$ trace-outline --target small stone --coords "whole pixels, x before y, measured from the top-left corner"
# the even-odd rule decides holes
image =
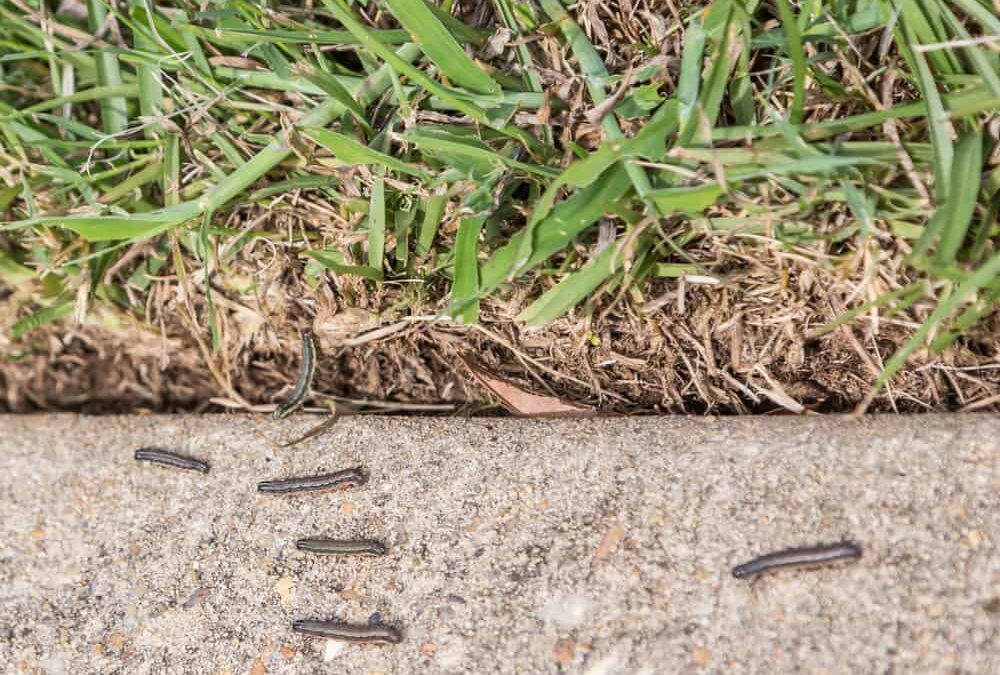
[[[330,662],[339,656],[343,651],[345,647],[344,643],[334,640],[327,640],[324,650],[323,657],[324,662]]]
[[[108,637],[106,641],[113,649],[120,650],[124,645],[126,641],[125,637],[122,633],[118,632],[112,632]]]
[[[420,648],[421,654],[427,658],[433,658],[436,654],[438,649],[436,645],[432,643],[424,643]]]
[[[340,592],[340,596],[345,600],[351,601],[356,600],[362,596],[362,593],[357,590],[353,588],[348,588]]]
[[[344,501],[341,506],[341,510],[344,515],[350,515],[354,513],[355,509],[355,504],[350,501]]]
[[[621,526],[615,525],[606,532],[599,545],[595,553],[592,564],[596,565],[603,561],[610,553],[616,549],[621,539],[625,536],[626,532]]]
[[[293,660],[296,654],[296,650],[290,647],[286,646],[281,646],[279,650],[282,657],[287,661]]]
[[[265,664],[262,658],[258,656],[250,670],[250,675],[266,675],[267,671]]]
[[[210,590],[205,587],[200,587],[181,605],[185,610],[189,610],[201,604],[203,600],[210,595]]]
[[[709,665],[711,662],[711,653],[708,649],[701,647],[695,647],[692,652],[692,659],[696,665],[704,667]]]
[[[291,601],[294,591],[294,579],[290,576],[283,576],[275,585],[275,590],[279,596],[283,604],[288,605]]]
[[[569,666],[572,662],[576,652],[577,643],[573,640],[564,638],[556,641],[552,649],[553,656],[558,663],[565,667]]]
[[[557,596],[549,599],[544,606],[538,613],[538,618],[547,623],[563,629],[574,629],[588,621],[596,608],[596,602],[590,597],[580,594],[570,594]]]

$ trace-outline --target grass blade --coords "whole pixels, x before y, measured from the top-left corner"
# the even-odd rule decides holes
[[[917,43],[907,23],[901,19],[897,28],[896,39],[901,45],[902,50],[913,71],[914,77],[926,104],[930,123],[929,129],[936,156],[934,165],[935,185],[935,195],[938,203],[944,203],[947,199],[954,154],[953,142],[954,130],[946,112],[934,77],[922,53],[912,48]]]
[[[387,4],[402,26],[406,29],[428,57],[440,68],[441,72],[456,84],[481,94],[500,94],[500,85],[495,81],[470,58],[444,26],[422,0],[385,0]]]
[[[479,266],[478,261],[479,235],[486,218],[485,216],[475,216],[461,219],[454,247],[454,277],[451,295],[452,316],[465,326],[478,322],[479,304]]]
[[[424,216],[419,231],[416,251],[419,256],[426,256],[430,251],[448,201],[447,194],[443,191],[433,193],[427,200],[424,209]]]
[[[793,80],[793,97],[789,112],[789,119],[792,124],[797,124],[801,123],[805,98],[805,87],[806,63],[801,34],[799,30],[797,17],[793,13],[788,0],[777,0],[780,20],[786,39],[786,48],[792,62]]]
[[[983,135],[980,130],[968,132],[960,139],[956,150],[955,161],[948,201],[935,215],[944,214],[945,220],[941,229],[941,240],[938,247],[936,259],[939,264],[947,264],[954,261],[966,237],[976,205],[980,187],[980,179],[983,167]]]
[[[372,187],[368,220],[369,224],[368,237],[368,248],[369,266],[374,269],[382,270],[384,261],[385,251],[386,218],[385,209],[385,188],[384,179],[377,177],[374,182]]]
[[[100,101],[102,127],[107,134],[114,135],[123,132],[128,124],[127,105],[124,97],[110,95]],[[120,86],[122,82],[118,59],[115,53],[110,50],[99,50],[96,56],[99,86],[112,88]],[[86,4],[89,30],[95,35],[104,28],[108,16],[107,9],[102,0],[87,0]]]
[[[365,110],[346,87],[333,75],[310,65],[302,68],[303,77],[343,105],[366,131],[370,133],[371,129],[367,120]]]
[[[332,152],[337,159],[347,164],[353,164],[380,165],[397,172],[427,180],[429,176],[426,172],[407,163],[368,147],[345,135],[327,129],[315,128],[302,128],[303,133],[323,147]]]
[[[682,132],[678,144],[684,145],[695,134],[697,123],[697,108],[705,43],[706,38],[702,25],[702,16],[699,11],[691,20],[685,34],[680,73],[676,93],[678,104],[678,122]]]
[[[94,242],[152,237],[180,224],[190,218],[192,214],[178,213],[176,214],[156,214],[125,216],[58,216],[44,217],[9,225],[49,225],[63,227],[78,233],[88,241]]]
[[[11,339],[16,340],[32,330],[46,324],[55,322],[72,314],[75,302],[64,295],[56,304],[36,311],[30,315],[15,322],[11,328]]]
[[[539,264],[563,248],[604,215],[608,204],[613,204],[627,192],[631,183],[623,168],[619,164],[594,183],[556,206],[549,214],[532,228],[524,228],[493,254],[482,267],[480,277],[481,287],[485,293],[494,289],[514,274],[520,274]],[[531,256],[520,267],[516,263],[522,240],[525,236],[534,236]]]
[[[538,327],[546,325],[564,314],[592,293],[595,289],[620,270],[624,260],[622,248],[618,242],[610,244],[578,270],[573,272],[544,294],[518,315],[517,319],[524,322],[530,327]]]
[[[357,276],[374,281],[380,282],[384,279],[382,270],[367,266],[359,266],[349,265],[344,263],[342,254],[336,251],[325,250],[323,251],[306,251],[305,255],[314,260],[323,267],[332,271],[338,274]]]

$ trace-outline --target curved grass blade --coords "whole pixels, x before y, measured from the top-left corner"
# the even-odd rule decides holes
[[[381,165],[391,170],[420,178],[428,181],[430,177],[426,172],[396,158],[368,147],[345,135],[327,129],[315,128],[302,128],[303,133],[334,154],[337,159],[347,164]]]
[[[476,64],[466,53],[451,34],[422,0],[386,0],[387,5],[403,27],[408,31],[430,60],[438,66],[443,74],[456,84],[481,94],[500,94],[501,86]]]
[[[138,238],[142,239],[157,235],[180,224],[196,214],[146,214],[126,216],[52,216],[11,223],[3,229],[38,225],[48,225],[62,227],[72,230],[91,242],[107,241]]]
[[[975,208],[980,188],[983,165],[983,132],[976,130],[963,135],[956,148],[955,161],[948,202],[937,212],[945,214],[946,221],[943,225],[936,258],[939,264],[946,264],[954,261],[966,237]]]
[[[447,193],[441,190],[429,196],[424,206],[424,217],[420,225],[416,251],[419,256],[427,255],[430,251],[432,246],[448,201]]]
[[[336,251],[326,250],[321,251],[306,251],[305,255],[314,260],[322,266],[338,274],[352,275],[380,282],[383,280],[383,275],[382,270],[367,266],[348,265],[344,263],[342,254]]]
[[[559,282],[556,286],[546,292],[518,315],[517,320],[525,322],[529,327],[540,327],[552,322],[583,300],[608,279],[620,270],[625,260],[625,254],[619,242],[614,242],[605,247],[597,256]]]
[[[46,324],[54,322],[71,314],[74,308],[74,301],[63,294],[63,300],[51,306],[36,311],[30,315],[19,320],[11,326],[11,338],[15,340],[32,330]]]
[[[532,228],[526,227],[512,237],[507,244],[496,251],[482,267],[480,277],[481,291],[487,292],[497,287],[511,276],[522,273],[539,264],[563,248],[605,214],[609,204],[613,204],[622,198],[631,186],[631,182],[623,167],[619,163],[593,183],[559,204],[544,218]],[[530,257],[520,266],[516,265],[523,237],[534,236]]]
[[[896,38],[906,59],[909,63],[919,89],[923,95],[929,119],[929,130],[936,157],[934,164],[934,180],[935,196],[939,203],[946,202],[948,195],[948,191],[954,155],[954,147],[952,141],[954,130],[943,104],[936,80],[923,54],[912,47],[918,43],[907,21],[901,20],[896,31]]]

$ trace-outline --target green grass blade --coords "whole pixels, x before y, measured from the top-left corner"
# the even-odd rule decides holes
[[[107,204],[111,204],[135,190],[160,179],[163,174],[164,165],[160,162],[153,162],[123,181],[116,184],[104,193],[101,197],[101,202]]]
[[[479,235],[486,218],[485,216],[475,216],[461,219],[456,237],[454,252],[454,277],[451,294],[452,316],[465,326],[478,322],[479,304],[479,266],[478,261]]]
[[[28,281],[35,278],[35,272],[30,268],[23,265],[15,259],[15,257],[1,247],[0,250],[0,281],[12,286]]]
[[[983,167],[983,135],[980,130],[968,132],[960,139],[956,150],[954,168],[948,201],[939,211],[945,214],[946,220],[943,224],[936,259],[939,264],[947,264],[954,261],[966,237],[976,205],[980,187],[980,179]]]
[[[487,260],[481,269],[480,284],[484,292],[492,290],[514,275],[522,273],[539,264],[563,248],[605,214],[609,204],[613,204],[622,198],[632,183],[621,165],[617,165],[595,182],[559,204],[544,218],[532,228],[526,227],[516,234]],[[531,255],[521,266],[516,263],[524,236],[534,236]]]
[[[998,300],[1000,300],[1000,277],[992,283],[988,291],[984,293],[984,297],[961,313],[948,330],[940,332],[931,343],[930,350],[931,354],[938,354],[950,346],[970,328],[996,310]]]
[[[366,111],[348,90],[334,75],[310,66],[303,69],[303,76],[342,105],[353,114],[354,118],[359,122],[366,131],[371,132],[371,128],[366,118]]]
[[[679,125],[682,130],[678,143],[683,146],[694,136],[698,125],[697,110],[706,37],[702,25],[702,16],[699,11],[691,20],[685,34],[680,73],[676,93],[678,104],[678,117]]]
[[[384,153],[379,152],[347,136],[327,129],[315,128],[302,128],[303,133],[334,154],[335,158],[347,164],[379,165],[400,173],[417,177],[426,180],[430,179],[427,172]]]
[[[339,274],[362,277],[374,281],[381,282],[383,278],[382,270],[367,266],[360,266],[348,265],[344,263],[342,255],[336,251],[325,250],[323,251],[306,251],[305,255],[314,260],[323,267]]]
[[[408,31],[430,60],[436,64],[443,74],[456,84],[481,94],[500,94],[500,85],[494,80],[471,59],[444,26],[422,0],[386,0],[387,5],[403,27]]]
[[[416,250],[418,255],[425,256],[430,252],[448,201],[447,195],[444,191],[431,194],[425,203],[424,210],[424,217],[420,226]]]
[[[428,130],[417,129],[402,137],[407,141],[420,148],[439,152],[446,160],[450,155],[473,160],[488,165],[502,164],[514,169],[518,169],[547,178],[554,178],[559,172],[549,168],[519,161],[505,155],[481,144],[455,138],[449,138],[441,133],[434,133]]]
[[[71,299],[67,299],[64,294],[56,304],[36,311],[30,315],[15,322],[11,328],[11,339],[17,340],[28,332],[46,324],[53,323],[73,313],[75,302]]]
[[[174,206],[180,202],[180,168],[181,164],[180,153],[180,140],[179,136],[172,134],[167,136],[164,148],[162,186],[163,202],[164,207]]]
[[[406,75],[415,83],[454,106],[458,110],[467,114],[475,120],[488,126],[495,126],[494,122],[483,110],[432,79],[371,36],[370,30],[354,17],[348,9],[341,4],[341,0],[323,0],[324,4],[337,19],[353,34],[358,38],[363,46],[385,62],[398,73]]]
[[[709,206],[715,203],[726,191],[718,183],[709,183],[701,186],[667,188],[656,190],[649,193],[649,198],[655,202],[660,213],[699,213]]]
[[[789,112],[789,119],[792,124],[797,124],[801,123],[805,98],[806,60],[797,18],[792,11],[788,0],[777,0],[780,20],[786,39],[786,48],[792,62],[793,80],[793,97]]]
[[[967,233],[974,210],[980,186],[980,176],[982,169],[982,132],[973,131],[964,135],[960,140],[956,156],[955,169],[952,175],[948,176],[947,198],[937,209],[929,220],[911,253],[912,258],[919,258],[937,241],[938,245],[936,261],[941,264],[948,264],[954,260]]]
[[[62,227],[76,232],[87,240],[93,242],[140,238],[147,238],[163,232],[182,223],[197,213],[157,214],[150,214],[123,216],[58,216],[42,217],[20,223],[11,223],[10,226],[47,225]]]
[[[384,180],[380,177],[375,179],[372,187],[368,220],[369,224],[368,237],[368,248],[369,266],[374,269],[381,270],[384,262],[385,252],[386,219],[385,198],[385,187]]]
[[[734,118],[737,124],[744,125],[754,124],[756,120],[756,111],[754,107],[752,87],[750,76],[751,40],[752,30],[749,18],[741,15],[738,19],[734,15],[734,21],[739,21],[740,49],[733,75],[729,83],[729,99]]]
[[[917,43],[913,33],[906,22],[901,20],[896,33],[897,42],[901,43],[902,50],[911,66],[916,83],[922,94],[926,105],[930,123],[929,129],[936,156],[934,165],[935,185],[935,195],[939,203],[943,203],[947,200],[954,153],[953,141],[954,131],[945,109],[936,81],[922,52],[912,49]]]
[[[73,104],[97,100],[102,101],[113,100],[117,98],[137,98],[139,91],[138,85],[133,84],[120,84],[111,86],[100,86],[90,89],[76,92],[70,95],[57,97],[28,107],[21,110],[0,116],[0,122],[6,122],[26,118],[36,113],[51,110],[67,104]],[[108,119],[115,119],[114,114]]]
[[[262,42],[284,45],[291,44],[342,45],[360,44],[359,40],[350,31],[334,30],[315,30],[311,28],[304,30],[266,30],[235,28],[217,28],[209,29],[189,25],[189,30],[206,38],[215,38],[234,45],[251,45]],[[372,38],[388,45],[401,45],[410,41],[410,35],[404,30],[392,29],[394,30],[371,30]]]
[[[107,134],[114,135],[123,132],[128,125],[127,105],[124,97],[110,95],[100,101],[102,127]],[[120,86],[122,82],[118,59],[115,53],[109,50],[99,50],[96,56],[99,86],[112,88]],[[91,33],[95,34],[104,27],[107,16],[107,8],[102,0],[86,0],[88,26]]]
[[[599,286],[620,270],[625,259],[619,242],[613,242],[605,247],[602,251],[580,268],[569,275],[535,301],[518,315],[517,320],[522,321],[530,327],[538,327],[546,325],[563,315],[588,296]]]
[[[148,119],[160,116],[163,112],[162,72],[159,67],[145,63],[141,63],[136,66],[136,70],[139,89],[139,103],[140,115]],[[158,46],[155,41],[143,32],[134,31],[133,40],[135,49],[152,52],[157,50]],[[159,122],[151,123],[147,122],[143,132],[147,138],[157,138],[163,131],[163,127]],[[131,5],[134,18],[139,19],[147,19],[143,0],[132,0]]]

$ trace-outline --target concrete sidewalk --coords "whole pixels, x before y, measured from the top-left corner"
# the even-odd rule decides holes
[[[69,416],[0,417],[0,673],[525,673],[844,672],[998,672],[1000,662],[1000,418],[993,416],[690,419],[680,418],[520,421],[506,419],[348,418],[324,436],[281,450],[267,439],[290,439],[317,421],[299,416],[284,422],[245,416],[88,418]],[[851,538],[864,546],[864,559],[853,565],[779,572],[750,582],[732,578],[730,568],[766,551]],[[296,618],[335,618],[364,624],[374,612],[403,629],[406,638],[397,647],[357,646],[298,636],[289,629]],[[371,476],[363,489],[293,497],[257,495],[258,480],[316,474],[361,465]],[[392,548],[384,558],[321,559],[295,550],[294,539],[314,535],[379,538]],[[137,463],[131,455],[141,445],[158,445],[206,459],[213,469],[206,475]]]

